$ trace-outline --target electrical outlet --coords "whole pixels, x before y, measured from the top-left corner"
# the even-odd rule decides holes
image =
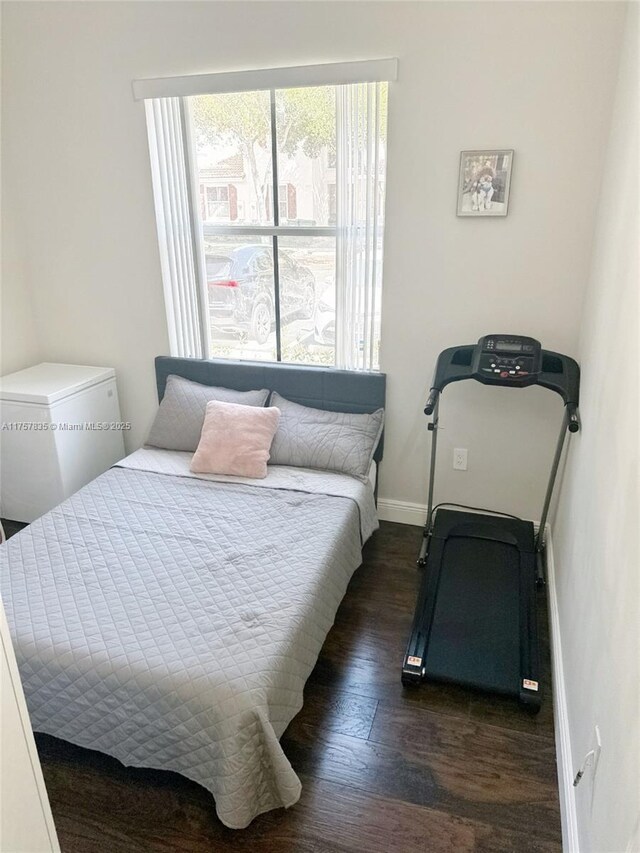
[[[591,740],[591,748],[593,752],[592,769],[590,783],[591,794],[590,801],[590,813],[593,814],[593,809],[595,796],[596,782],[596,778],[602,746],[600,731],[598,725],[595,725]]]
[[[588,770],[589,774],[591,782],[591,808],[593,808],[594,784],[602,746],[599,726],[595,724],[590,743],[590,749],[586,754],[580,767],[574,778],[573,785],[576,788]]]
[[[595,779],[602,747],[601,737],[600,733],[599,726],[595,725],[592,737],[591,749],[593,749],[593,768],[592,777]]]
[[[456,470],[460,470],[467,471],[467,456],[468,452],[466,448],[454,448],[453,453],[453,468]]]

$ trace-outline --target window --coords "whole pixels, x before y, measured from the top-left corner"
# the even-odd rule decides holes
[[[295,220],[297,215],[297,201],[296,188],[291,184],[280,184],[278,191],[279,219],[280,224],[291,224],[289,220]],[[270,217],[273,206],[273,188],[270,186],[267,191],[268,195],[267,210]]]
[[[213,92],[176,97],[150,97],[146,102],[163,278],[172,350],[175,354],[320,364],[367,369],[378,368],[386,150],[387,84],[376,80],[361,83],[226,89],[216,77],[239,79],[253,71],[232,75],[210,75]],[[181,88],[191,85],[190,78],[170,78]],[[273,69],[294,77],[305,69]]]
[[[205,311],[208,321],[208,350],[211,356],[325,364],[335,364],[335,292],[336,246],[335,222],[330,226],[327,151],[336,149],[336,86],[203,95],[187,99],[196,178],[200,186],[220,163],[241,162],[242,179],[235,177],[237,194],[243,212],[230,228],[221,224],[229,202],[214,187],[207,187],[207,219],[201,223],[201,242],[208,271],[210,258],[228,257],[231,273],[207,276]],[[269,228],[269,249],[264,248],[262,228]],[[278,182],[274,206],[275,176]],[[241,237],[236,226],[244,226]]]
[[[204,219],[207,220],[211,219],[216,220],[230,220],[229,193],[229,188],[225,186],[223,187],[202,186],[206,193],[206,204],[204,212]]]

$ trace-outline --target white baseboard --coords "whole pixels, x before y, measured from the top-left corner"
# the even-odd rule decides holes
[[[383,498],[378,498],[377,505],[377,512],[380,520],[424,527],[426,522],[427,508],[426,504],[422,504]],[[538,521],[533,521],[534,527],[536,534],[538,530]],[[547,524],[547,535],[549,531],[549,527]]]
[[[575,795],[573,784],[574,773],[573,768],[566,688],[564,677],[563,661],[552,536],[547,524],[546,535],[546,570],[550,628],[553,683],[555,735],[563,846],[564,853],[579,853],[579,839]]]
[[[380,520],[394,522],[422,527],[425,525],[427,509],[426,505],[390,499],[379,498],[377,504],[378,516]]]

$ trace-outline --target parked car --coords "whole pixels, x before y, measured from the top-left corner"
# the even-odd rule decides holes
[[[334,347],[336,343],[336,284],[334,278],[328,278],[324,287],[319,292],[314,311],[314,326],[313,335],[315,343],[320,345]],[[349,330],[357,342],[359,351],[363,350],[365,337],[362,318]],[[380,325],[379,292],[377,303],[378,309],[374,312],[373,327],[379,329]]]
[[[271,249],[260,245],[247,245],[223,255],[206,255],[206,264],[211,324],[218,329],[232,333],[245,333],[260,345],[266,343],[275,322],[273,258]],[[315,280],[311,270],[298,263],[285,251],[280,250],[279,257],[280,303],[281,322],[285,324],[296,319],[309,319],[313,317],[315,305]]]
[[[327,346],[335,346],[335,327],[336,301],[335,284],[331,279],[318,298],[315,306],[314,315],[314,339],[316,343]]]

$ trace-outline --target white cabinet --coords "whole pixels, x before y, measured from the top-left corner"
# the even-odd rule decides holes
[[[123,457],[125,453],[116,385],[115,372],[112,368],[62,364],[44,363],[0,378],[0,516],[11,520],[31,522],[61,502]]]

